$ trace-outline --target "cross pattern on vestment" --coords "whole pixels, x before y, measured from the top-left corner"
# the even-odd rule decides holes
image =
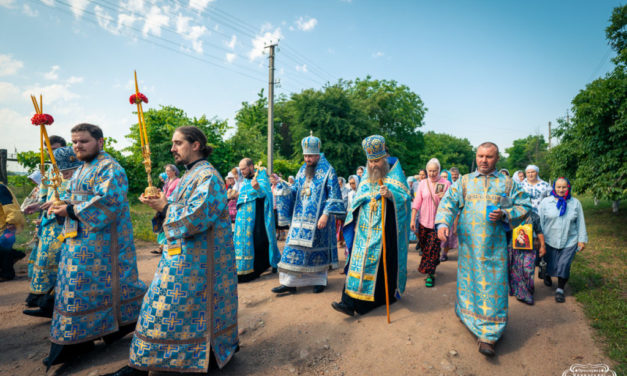
[[[487,315],[488,310],[492,309],[488,306],[487,306],[485,301],[483,301],[482,305],[478,306],[478,308],[479,308],[483,311],[483,315]]]
[[[156,309],[155,315],[158,316],[162,316],[164,311],[169,309],[170,305],[164,302],[165,297],[160,297],[159,301],[157,301],[153,302],[152,307]]]
[[[202,344],[197,344],[189,350],[193,351],[193,358],[198,358],[201,354],[201,353],[205,348],[206,347]]]
[[[85,276],[85,273],[81,272],[77,273],[76,278],[71,278],[70,281],[70,285],[75,285],[77,289],[81,289],[81,287],[91,281],[90,280],[90,279]]]
[[[137,354],[139,355],[143,355],[147,349],[148,350],[150,347],[151,346],[144,341],[140,340],[137,346]]]
[[[168,290],[166,294],[168,296],[173,298],[173,303],[178,304],[180,300],[181,297],[187,297],[188,293],[187,292],[182,290],[182,288],[181,284],[177,283],[175,283],[174,288],[173,290]]]
[[[299,259],[295,252],[289,252],[285,257],[287,262],[291,264],[292,264]]]
[[[483,290],[487,289],[486,288],[486,284],[487,285],[490,283],[485,280],[485,277],[482,277],[482,280],[480,282],[476,282],[480,285],[481,285]]]
[[[110,287],[112,278],[111,272],[107,272],[105,276],[100,278],[99,277],[99,282],[105,283],[106,288],[107,287]]]
[[[164,353],[164,357],[168,358],[172,356],[172,355],[175,351],[177,348],[177,346],[174,346],[170,344],[168,344]]]
[[[104,332],[108,329],[109,325],[107,324],[106,320],[102,320],[100,325],[99,325],[98,329],[100,332]]]
[[[86,331],[86,330],[82,329],[77,325],[72,325],[68,330],[64,332],[64,338],[66,338],[70,340],[75,340],[79,338],[80,336],[85,335]]]
[[[80,252],[74,256],[81,260],[80,261],[81,263],[85,263],[86,260],[90,258],[93,258],[94,254],[90,252],[89,251],[89,247],[85,246],[84,246],[80,248]]]
[[[178,315],[174,312],[171,312],[169,317],[163,320],[163,324],[164,323],[169,326],[168,327],[169,332],[170,331],[174,330],[175,326],[181,324],[182,324],[183,320],[181,319],[176,319],[176,315]]]

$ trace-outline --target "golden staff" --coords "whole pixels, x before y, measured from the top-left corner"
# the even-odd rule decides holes
[[[31,99],[35,109],[36,113],[31,120],[32,124],[40,127],[40,170],[43,178],[42,180],[42,184],[47,187],[52,187],[54,191],[54,197],[53,206],[61,205],[64,203],[60,199],[58,189],[62,182],[62,176],[58,168],[47,132],[45,125],[50,125],[55,121],[51,115],[43,113],[43,99],[40,93],[39,104],[35,95],[31,95]],[[52,175],[50,179],[50,183],[46,182],[45,171],[45,161],[44,146],[46,147],[52,164]]]
[[[151,160],[150,155],[151,155],[148,136],[147,133],[147,129],[144,117],[142,102],[148,103],[147,97],[143,94],[139,92],[137,76],[136,71],[134,71],[135,87],[135,94],[131,95],[129,103],[137,105],[137,109],[139,132],[143,162],[147,175],[148,186],[145,190],[144,197],[151,198],[158,198],[160,195],[160,190],[153,186],[151,175]]]
[[[381,196],[382,211],[381,216],[382,214],[382,252],[384,272],[385,291],[386,303],[387,321],[389,325],[390,321],[390,304],[389,300],[388,277],[387,268],[386,251],[385,228],[385,216],[386,212],[385,203],[385,197]],[[383,186],[383,182],[380,178],[379,183],[380,187]]]

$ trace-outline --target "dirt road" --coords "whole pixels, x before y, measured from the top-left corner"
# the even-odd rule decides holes
[[[386,324],[385,307],[380,307],[367,315],[351,318],[334,311],[329,304],[339,299],[344,277],[336,271],[329,272],[329,286],[322,294],[312,294],[309,288],[299,289],[298,294],[278,297],[269,290],[278,284],[277,274],[265,274],[259,280],[239,285],[239,324],[241,349],[223,370],[211,373],[227,376],[234,375],[554,375],[560,375],[574,363],[611,363],[593,339],[593,332],[568,288],[566,304],[556,304],[553,298],[553,289],[545,287],[540,280],[536,280],[536,304],[530,307],[510,297],[509,321],[505,334],[496,347],[498,356],[489,360],[477,352],[476,339],[461,323],[454,313],[456,262],[456,251],[451,251],[450,260],[438,266],[436,288],[425,288],[423,276],[416,271],[420,256],[415,252],[410,252],[407,288],[402,300],[391,306],[392,324]],[[28,288],[25,263],[23,259],[17,266],[19,274],[17,280],[0,283],[0,375],[43,375],[46,371],[41,361],[48,353],[49,320],[22,315]],[[68,365],[53,367],[48,374],[94,376],[114,371],[127,363],[130,335],[107,348],[100,340],[93,352]],[[138,244],[138,261],[141,278],[149,285],[160,257],[150,253],[151,246]]]

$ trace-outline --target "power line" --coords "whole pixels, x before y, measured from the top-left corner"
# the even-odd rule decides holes
[[[254,76],[219,64],[176,48],[173,48],[150,39],[142,34],[140,29],[129,25],[129,28],[139,32],[141,34],[131,34],[146,42],[184,56],[186,56],[196,60],[240,75],[257,81],[264,82],[266,81]],[[54,7],[58,11],[72,16],[75,14],[71,11],[72,7],[70,4],[66,3],[61,0],[57,0],[58,3],[70,9],[70,10]],[[156,39],[159,39],[169,44],[173,44],[180,48],[180,43],[158,36],[152,36]],[[102,27],[97,21],[86,17],[85,21],[93,24],[102,28]],[[223,62],[223,59],[212,55],[207,54],[207,57]],[[82,11],[95,17],[96,17],[96,13],[86,9]],[[33,1],[41,6],[45,5],[34,0]],[[250,70],[250,68],[245,68],[237,66],[239,67],[237,68]],[[252,72],[257,73],[257,72],[251,70]]]

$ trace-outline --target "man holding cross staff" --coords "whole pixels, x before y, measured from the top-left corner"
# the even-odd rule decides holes
[[[341,301],[332,303],[332,307],[338,311],[351,316],[355,313],[364,314],[381,305],[386,304],[389,324],[389,304],[394,302],[406,288],[408,233],[411,195],[398,158],[389,156],[383,136],[375,135],[366,138],[362,143],[368,160],[367,172],[362,179],[348,212],[344,228],[344,236],[350,255],[347,275]]]

